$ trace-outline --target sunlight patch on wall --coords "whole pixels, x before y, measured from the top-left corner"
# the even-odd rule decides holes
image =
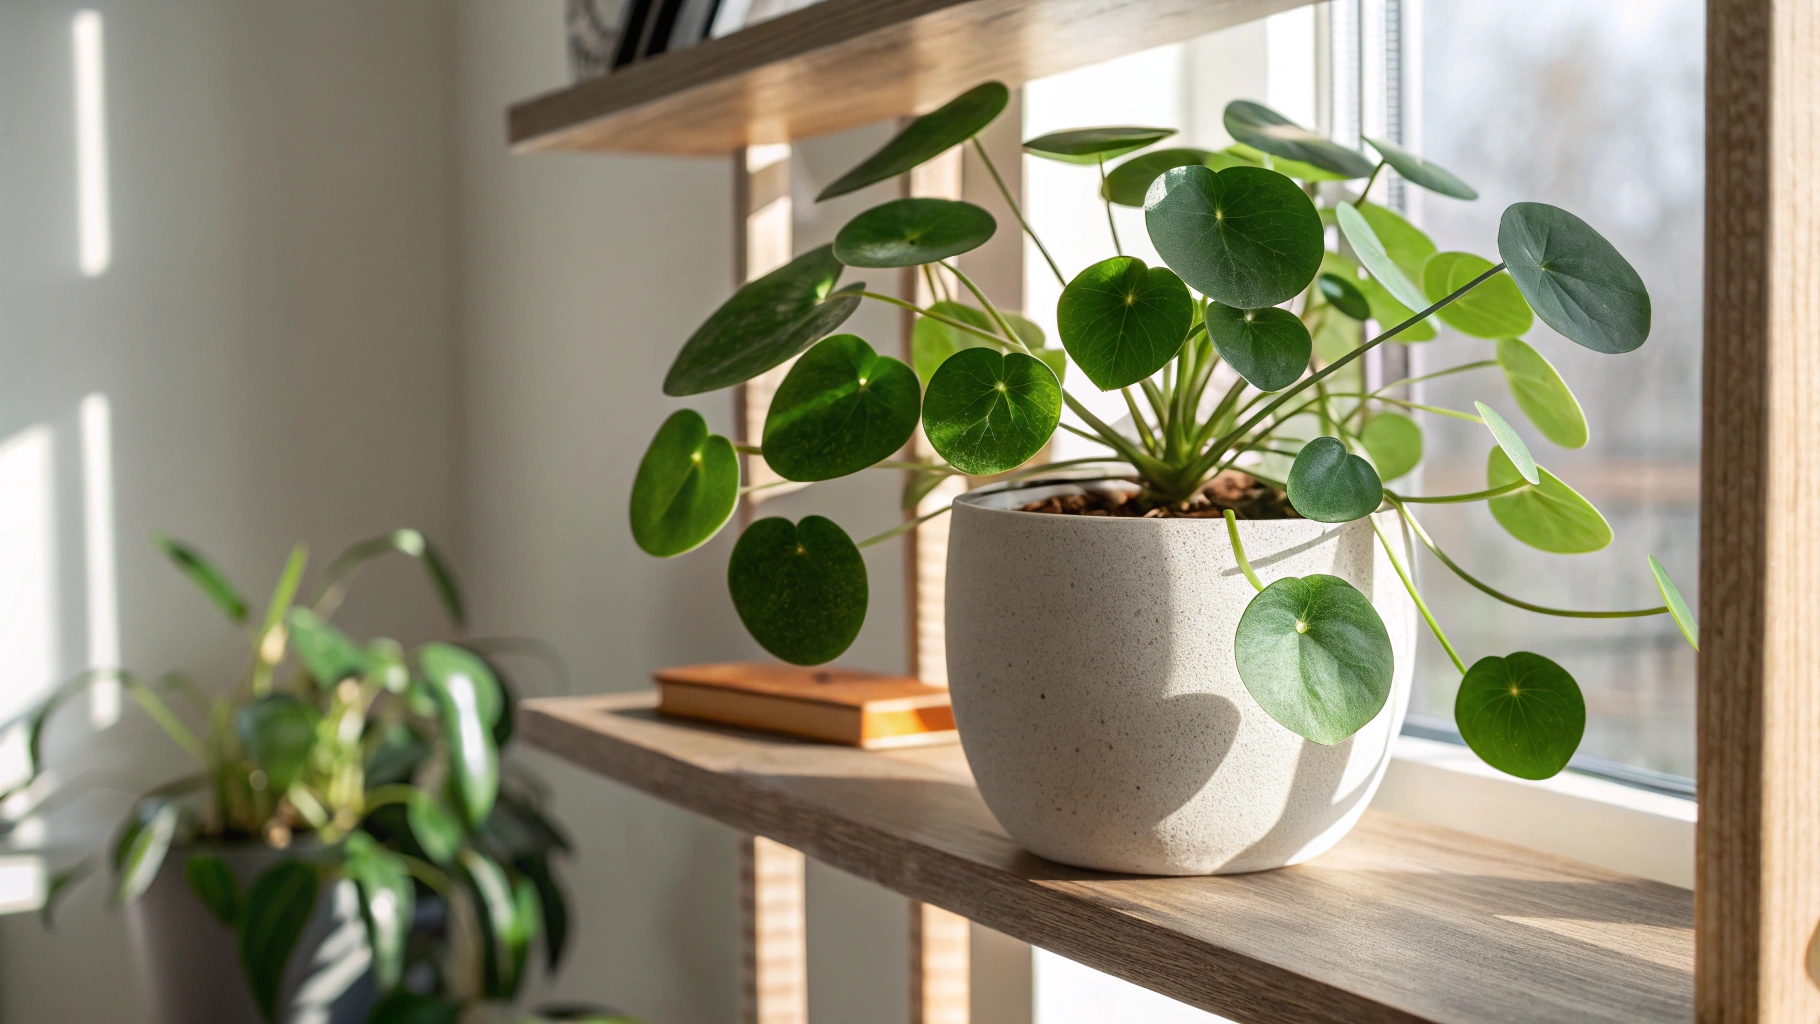
[[[79,261],[83,275],[95,278],[105,272],[111,263],[111,223],[108,173],[103,22],[100,12],[86,9],[75,14],[72,25],[77,158]]]
[[[56,551],[52,431],[40,423],[0,442],[0,649],[8,653],[0,662],[0,721],[16,716],[49,690],[58,677],[57,648],[58,633],[55,564]]]
[[[111,409],[107,395],[96,393],[84,397],[79,408],[83,487],[87,614],[87,660],[90,668],[119,668],[120,662],[111,435]],[[95,728],[104,729],[118,721],[120,710],[120,686],[115,678],[96,681],[89,689],[90,721]]]

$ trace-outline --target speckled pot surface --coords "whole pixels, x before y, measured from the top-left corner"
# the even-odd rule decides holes
[[[1241,538],[1262,581],[1322,572],[1348,580],[1374,601],[1392,639],[1396,674],[1387,707],[1359,733],[1331,747],[1304,740],[1273,721],[1247,692],[1236,670],[1232,636],[1254,592],[1238,568],[1222,520],[1082,517],[1014,511],[1021,504],[1085,487],[1130,487],[1111,482],[980,489],[955,500],[949,543],[946,594],[946,643],[949,680],[960,737],[983,798],[1010,836],[1032,852],[1058,862],[1105,871],[1171,875],[1238,873],[1299,863],[1329,849],[1358,821],[1381,779],[1407,707],[1417,624],[1415,609],[1367,522],[1333,525],[1301,520],[1240,522]],[[1393,512],[1378,519],[1407,566],[1410,545]]]

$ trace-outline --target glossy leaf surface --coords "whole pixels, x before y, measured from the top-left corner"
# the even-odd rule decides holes
[[[768,651],[784,661],[800,665],[822,664],[839,656],[852,643],[864,622],[869,597],[864,559],[850,538],[838,525],[820,516],[806,516],[796,525],[777,517],[757,521],[742,534],[729,561],[728,582],[734,605],[749,633]]]
[[[1540,484],[1539,471],[1533,456],[1520,436],[1501,415],[1482,402],[1474,402],[1477,411],[1507,459],[1521,478],[1531,484]]]
[[[1389,141],[1367,136],[1364,140],[1379,152],[1385,162],[1407,181],[1436,193],[1463,200],[1473,200],[1479,198],[1476,190],[1449,171]]]
[[[737,505],[739,481],[738,458],[732,443],[722,436],[710,434],[705,420],[695,410],[683,409],[672,414],[658,430],[641,461],[631,491],[629,518],[634,539],[645,552],[660,557],[671,557],[694,549],[714,536],[730,517]]]
[[[888,202],[859,214],[839,231],[834,242],[834,256],[848,266],[867,268],[901,268],[933,263],[973,250],[988,241],[996,231],[996,220],[988,211],[972,203],[937,198],[905,198]]]
[[[1176,167],[1207,164],[1209,158],[1215,155],[1209,151],[1187,148],[1171,148],[1139,154],[1111,169],[1102,190],[1102,196],[1116,205],[1141,208],[1144,204],[1149,187],[1163,172]]]
[[[238,943],[241,963],[259,1011],[268,1024],[276,1024],[279,1018],[278,1002],[285,969],[315,905],[319,885],[316,870],[305,862],[287,861],[273,866],[257,879],[248,896]]]
[[[237,879],[221,857],[209,855],[192,855],[185,863],[185,875],[192,892],[203,905],[222,925],[231,928],[237,927],[241,911],[241,899]]]
[[[407,803],[407,822],[413,837],[428,859],[440,866],[451,862],[461,846],[464,833],[460,822],[433,795],[419,791]]]
[[[471,826],[487,819],[497,795],[499,771],[498,752],[490,731],[503,712],[503,699],[496,679],[484,663],[470,652],[450,644],[434,643],[424,645],[419,655],[420,666],[436,698],[449,753],[451,772],[466,820]]]
[[[1335,209],[1337,223],[1360,262],[1397,302],[1416,313],[1432,304],[1390,256],[1383,243],[1361,213],[1349,204],[1342,204]],[[1386,323],[1387,328],[1395,323]]]
[[[1346,581],[1334,576],[1317,574],[1276,580],[1253,598],[1240,619],[1234,641],[1237,668],[1249,693],[1274,720],[1298,735],[1328,746],[1342,741],[1371,721],[1387,703],[1393,677],[1394,657],[1386,628],[1367,598]]]
[[[1444,322],[1469,336],[1490,339],[1515,337],[1528,331],[1533,324],[1533,314],[1517,287],[1507,274],[1497,274],[1481,283],[1435,314]],[[1494,264],[1469,252],[1442,252],[1432,256],[1425,265],[1422,279],[1425,292],[1431,302],[1440,300],[1492,268]]]
[[[1507,208],[1500,222],[1498,249],[1519,289],[1537,315],[1558,333],[1594,351],[1611,354],[1629,352],[1641,346],[1650,334],[1651,302],[1640,276],[1617,249],[1587,223],[1565,210],[1539,203],[1518,203]]]
[[[1497,341],[1496,358],[1517,405],[1543,436],[1556,445],[1570,449],[1583,447],[1588,441],[1589,433],[1586,417],[1577,399],[1550,362],[1539,352],[1521,339],[1505,338]]]
[[[1228,133],[1236,141],[1275,156],[1311,165],[1346,179],[1363,178],[1372,174],[1375,164],[1364,156],[1296,124],[1270,108],[1252,101],[1238,100],[1227,104],[1223,120]]]
[[[1354,282],[1340,275],[1332,273],[1322,273],[1317,279],[1317,285],[1322,295],[1329,304],[1352,319],[1362,321],[1371,318],[1370,307],[1365,297]]]
[[[1294,383],[1308,368],[1313,343],[1310,333],[1301,319],[1287,310],[1275,307],[1256,309],[1238,309],[1216,302],[1210,302],[1205,313],[1207,332],[1221,358],[1255,387],[1266,392],[1280,391]]]
[[[1295,459],[1287,481],[1289,501],[1303,517],[1320,522],[1335,523],[1349,522],[1371,514],[1383,502],[1382,485],[1378,473],[1368,461],[1347,451],[1345,445],[1336,438],[1323,436],[1312,439],[1303,446]]]
[[[1420,426],[1411,418],[1400,413],[1389,412],[1375,414],[1366,424],[1360,434],[1360,440],[1372,459],[1382,482],[1394,480],[1414,469],[1421,461],[1423,454],[1423,436]]]
[[[987,348],[960,351],[940,366],[924,395],[923,428],[933,448],[954,467],[972,475],[991,475],[1016,468],[1042,450],[1059,422],[1062,403],[1061,388],[1053,372],[1041,361],[1021,353],[1002,354]]]
[[[1611,528],[1599,511],[1571,488],[1544,468],[1538,468],[1541,485],[1488,500],[1488,507],[1495,519],[1515,538],[1540,550],[1565,554],[1587,553],[1605,548],[1613,538]],[[1487,488],[1497,488],[1516,483],[1522,478],[1502,449],[1493,447],[1488,457]]]
[[[817,197],[818,202],[851,192],[902,174],[974,136],[1002,112],[1009,100],[1009,90],[999,82],[986,82],[967,91],[936,110],[917,118],[879,150],[824,189]]]
[[[236,729],[249,758],[265,772],[268,790],[277,793],[286,791],[306,766],[315,743],[318,714],[312,706],[290,694],[273,694],[253,701],[240,708],[235,715]]]
[[[1024,150],[1035,155],[1060,162],[1091,165],[1136,151],[1176,134],[1175,129],[1125,126],[1112,126],[1066,130],[1046,134],[1023,143]]]
[[[841,334],[824,339],[797,360],[773,397],[762,431],[765,462],[784,479],[803,481],[826,480],[856,472],[892,455],[911,438],[921,412],[921,387],[913,370],[899,360],[878,356],[869,344],[855,335]]]
[[[415,888],[404,861],[362,831],[350,835],[344,845],[345,853],[344,870],[358,888],[375,978],[382,990],[394,987],[402,976],[406,951],[413,920]]]
[[[223,573],[194,547],[160,533],[154,533],[154,543],[178,569],[214,603],[228,618],[237,623],[245,622],[248,616],[248,603]]]
[[[1518,652],[1505,657],[1485,657],[1474,663],[1462,680],[1455,702],[1455,721],[1467,745],[1490,766],[1520,778],[1537,780],[1551,777],[1565,768],[1578,746],[1584,732],[1586,712],[1582,693],[1569,673],[1549,659],[1532,653]]]
[[[1103,391],[1125,387],[1152,376],[1176,355],[1193,321],[1194,305],[1186,286],[1175,273],[1164,267],[1150,268],[1141,260],[1131,257],[1115,257],[1087,267],[1064,288],[1057,307],[1057,326],[1064,348],[1087,377]]]
[[[179,810],[175,804],[162,800],[155,800],[137,809],[115,850],[114,865],[117,874],[116,897],[121,904],[131,903],[139,898],[156,877],[170,848],[178,820]]]
[[[1698,623],[1692,610],[1658,559],[1653,555],[1648,555],[1648,562],[1651,572],[1665,605],[1687,642],[1697,651],[1699,647],[1698,639],[1699,635]]]
[[[1216,172],[1203,166],[1171,168],[1153,182],[1146,200],[1146,223],[1151,240],[1167,265],[1189,285],[1217,301],[1239,308],[1261,308],[1285,302],[1305,288],[1319,270],[1325,250],[1321,218],[1307,195],[1289,179],[1273,171],[1240,166]]]
[[[840,326],[858,306],[860,285],[835,291],[844,268],[834,255],[830,244],[800,255],[782,267],[745,285],[704,322],[684,344],[667,374],[663,388],[665,395],[683,396],[716,390],[743,382],[788,360]]]

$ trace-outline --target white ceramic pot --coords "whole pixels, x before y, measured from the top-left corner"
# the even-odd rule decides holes
[[[1246,690],[1237,672],[1232,637],[1254,590],[1238,569],[1223,520],[1110,518],[1019,512],[1021,504],[1085,487],[1132,487],[1116,482],[981,488],[954,501],[948,555],[945,617],[948,672],[959,735],[984,800],[1011,837],[1045,859],[1104,871],[1169,875],[1238,873],[1295,864],[1326,851],[1357,823],[1381,779],[1408,703],[1417,621],[1415,609],[1367,521],[1334,526],[1305,520],[1240,521],[1241,540],[1262,581],[1324,572],[1345,579],[1371,599],[1387,626],[1396,661],[1392,692],[1383,711],[1355,736],[1327,747],[1295,735],[1269,717]],[[1411,545],[1392,511],[1377,519],[1407,567]]]

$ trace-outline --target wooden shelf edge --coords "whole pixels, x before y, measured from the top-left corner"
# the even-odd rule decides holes
[[[915,790],[891,789],[893,766],[913,762],[914,755],[891,756],[828,748],[716,729],[695,730],[647,715],[655,699],[648,694],[528,701],[521,707],[520,730],[531,743],[574,763],[745,833],[759,834],[801,850],[815,859],[1069,958],[1207,1010],[1250,1022],[1424,1022],[1493,1020],[1472,1008],[1455,1015],[1414,1012],[1394,998],[1317,977],[1231,948],[1220,933],[1190,934],[1167,923],[1172,911],[1149,907],[1148,892],[1179,900],[1199,884],[1232,887],[1232,877],[1255,881],[1292,899],[1298,870],[1231,877],[1221,880],[1125,879],[1053,864],[1016,849],[991,823],[994,836],[977,829],[964,836],[967,815],[955,813],[955,806],[918,806]],[[1686,971],[1675,970],[1666,995],[1658,989],[1669,975],[1657,969],[1657,989],[1645,992],[1649,1016],[1614,1014],[1606,1007],[1591,1020],[1691,1019],[1691,895],[1673,888],[1572,864],[1576,877],[1637,887],[1655,919],[1674,921],[1639,929],[1643,943],[1657,943],[1640,955],[1659,962],[1686,957]],[[1543,874],[1570,863],[1395,818],[1371,813],[1347,843],[1421,847],[1440,859],[1485,855],[1485,863],[1508,869],[1514,854]],[[954,833],[934,843],[894,826],[889,813],[922,815],[917,827]],[[1539,930],[1533,938],[1551,964],[1576,943]],[[883,786],[870,803],[909,801],[908,809],[869,809],[862,786]],[[1610,962],[1597,970],[1604,983],[1623,989],[1627,979],[1611,974]],[[830,813],[837,803],[860,813]],[[1685,916],[1688,935],[1678,936]]]

